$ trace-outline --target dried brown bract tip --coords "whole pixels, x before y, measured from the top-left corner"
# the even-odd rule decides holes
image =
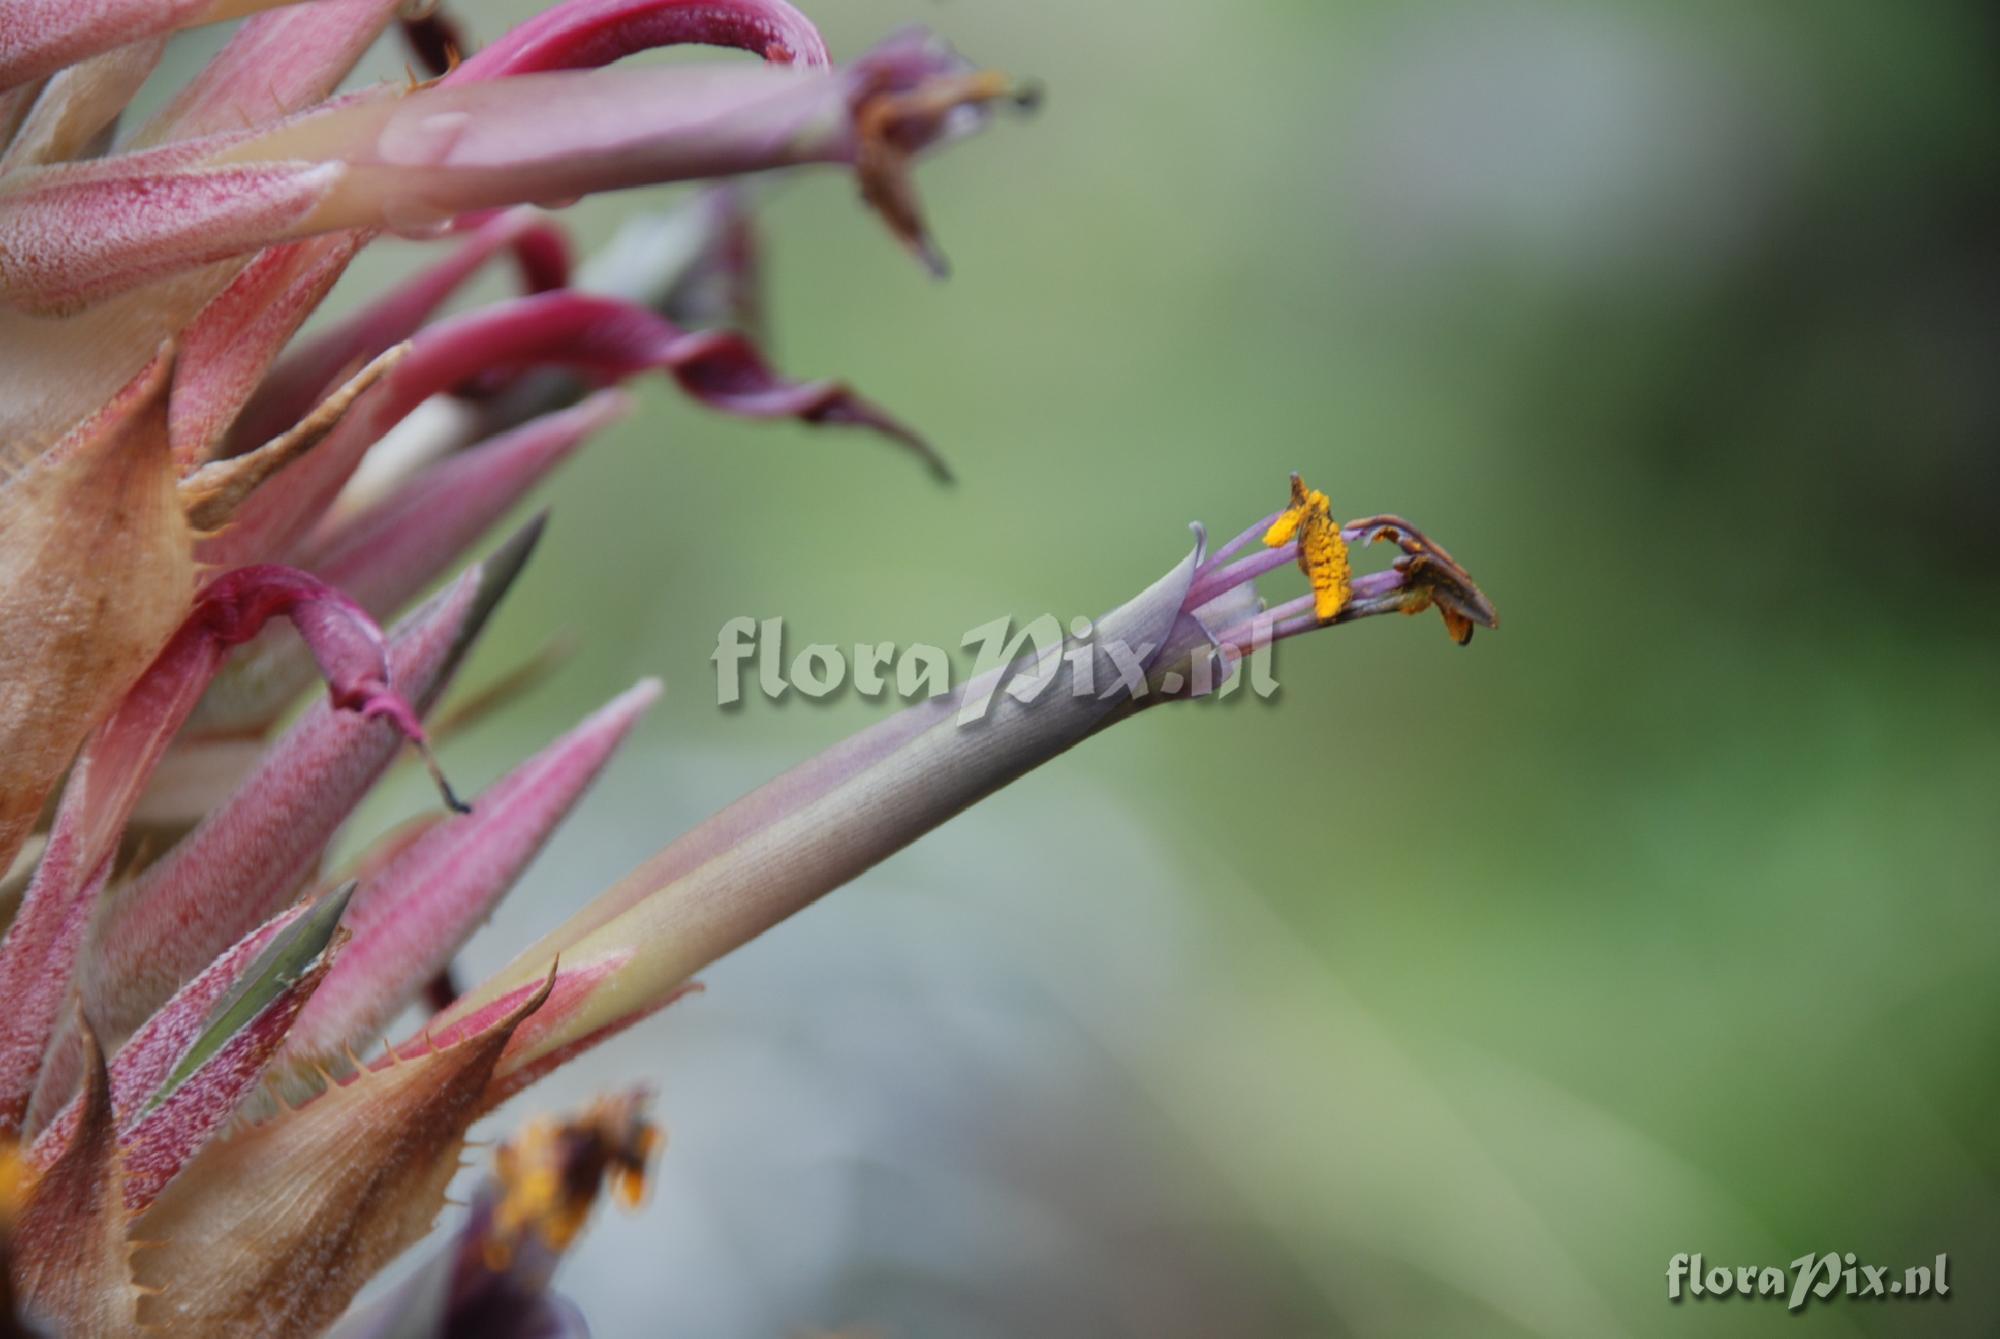
[[[906,90],[865,93],[855,113],[855,166],[863,199],[880,214],[891,231],[938,278],[946,277],[950,266],[928,232],[910,171],[911,158],[921,149],[956,132],[955,120],[975,116],[978,109],[1000,104],[1028,112],[1038,106],[1043,95],[1039,83],[1017,81],[991,70],[935,75]]]
[[[1365,545],[1390,539],[1404,551],[1392,566],[1406,578],[1403,611],[1413,615],[1435,606],[1455,643],[1462,645],[1470,642],[1475,627],[1498,629],[1498,612],[1467,571],[1445,550],[1404,519],[1391,515],[1381,515],[1349,522],[1342,531],[1353,542]]]

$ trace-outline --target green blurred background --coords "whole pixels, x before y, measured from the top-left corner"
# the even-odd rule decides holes
[[[2000,1172],[1992,581],[2000,572],[1994,434],[1995,18],[1976,3],[1155,2],[828,0],[808,7],[843,56],[907,21],[934,25],[981,61],[1044,79],[1047,107],[926,163],[921,179],[955,277],[927,281],[828,171],[762,189],[774,355],[792,373],[844,376],[931,435],[960,474],[950,490],[862,434],[727,422],[650,383],[639,414],[545,490],[555,523],[481,662],[490,673],[562,629],[581,639],[563,673],[447,758],[475,784],[643,673],[670,686],[639,738],[471,956],[488,965],[735,793],[891,709],[852,698],[717,709],[709,656],[726,618],[784,616],[793,642],[944,641],[999,615],[1096,613],[1176,561],[1191,518],[1227,534],[1277,506],[1298,468],[1346,514],[1398,510],[1445,542],[1496,599],[1505,627],[1456,650],[1433,619],[1371,621],[1283,646],[1278,701],[1162,709],[1063,758],[719,967],[708,989],[523,1102],[539,1109],[626,1077],[657,1083],[673,1143],[642,1221],[603,1220],[565,1275],[604,1334],[921,1336],[1991,1334],[2000,1318]],[[1829,1249],[1898,1268],[1951,1253],[1949,1301],[1667,1302],[1669,1257],[1771,1265]],[[567,215],[588,239],[664,195],[594,200]],[[342,286],[349,302],[423,253],[395,243]],[[375,827],[429,802],[413,780],[370,811]],[[534,6],[515,0],[464,14],[486,36]]]

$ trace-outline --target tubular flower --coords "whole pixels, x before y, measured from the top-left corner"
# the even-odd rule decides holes
[[[1351,598],[1323,619],[1317,590],[1267,608],[1256,592],[1257,578],[1302,556],[1301,539],[1231,562],[1233,555],[1281,521],[1278,513],[1260,520],[1210,555],[1200,526],[1194,550],[1155,583],[1057,646],[1029,654],[880,723],[731,805],[657,854],[432,1022],[447,1033],[497,1015],[549,979],[556,981],[553,1003],[523,1025],[496,1066],[496,1082],[511,1089],[669,1000],[705,965],[798,911],[997,789],[1118,721],[1165,702],[1204,698],[1228,689],[1244,659],[1284,638],[1381,614],[1437,607],[1466,622],[1495,627],[1498,615],[1470,577],[1409,523],[1393,517],[1370,518],[1332,537],[1336,544],[1386,535],[1404,550],[1389,569],[1355,578]]]
[[[1393,516],[1338,525],[1324,496],[1294,480],[1293,503],[1209,555],[1204,545],[1089,630],[878,725],[739,801],[663,850],[489,980],[458,995],[450,963],[601,773],[661,690],[644,680],[464,800],[433,754],[540,669],[536,660],[455,709],[438,706],[543,532],[540,518],[467,565],[490,528],[631,403],[619,384],[656,373],[717,413],[865,427],[942,466],[924,439],[841,383],[787,378],[753,341],[762,300],[743,189],[722,182],[574,265],[565,232],[534,201],[813,165],[846,166],[899,242],[941,269],[908,175],[911,160],[1022,93],[916,33],[837,65],[809,21],[783,0],[568,0],[482,48],[444,13],[402,19],[431,83],[334,92],[401,10],[401,0],[19,0],[0,17],[0,784],[0,1327],[82,1336],[581,1334],[578,1314],[545,1290],[602,1185],[636,1195],[660,1138],[633,1094],[507,1143],[454,1240],[380,1309],[343,1316],[362,1284],[431,1229],[474,1122],[539,1076],[689,991],[700,968],[1038,764],[1145,706],[1225,691],[1240,663],[1283,637],[1380,613],[1437,608],[1461,642],[1494,611],[1446,552]],[[298,332],[362,247],[390,231],[441,245],[435,263],[306,338]],[[431,769],[441,801],[341,867],[327,853],[379,777],[408,755]],[[118,122],[174,31],[242,18],[212,62],[143,125]],[[684,41],[746,49],[762,63],[602,69],[628,53]],[[510,262],[523,293],[479,308],[447,310],[476,273]],[[1296,560],[1311,590],[1265,610],[1255,579]],[[1351,577],[1347,549],[1387,539],[1401,551],[1389,570]]]

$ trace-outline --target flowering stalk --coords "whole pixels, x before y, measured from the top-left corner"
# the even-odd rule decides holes
[[[1204,546],[1072,640],[883,722],[744,798],[673,843],[462,999],[450,986],[449,963],[599,776],[660,689],[644,680],[463,803],[431,758],[437,704],[542,532],[540,518],[380,632],[555,468],[630,408],[617,384],[656,372],[719,413],[871,428],[942,466],[925,441],[841,383],[783,376],[752,340],[760,298],[744,192],[723,186],[576,265],[561,226],[524,202],[813,165],[846,165],[896,238],[939,271],[908,164],[1022,93],[916,33],[835,65],[811,22],[784,0],[566,0],[480,50],[442,13],[402,17],[435,81],[332,95],[402,0],[15,0],[0,15],[0,782],[0,1031],[0,1333],[298,1336],[326,1332],[373,1273],[430,1230],[475,1120],[540,1075],[681,995],[702,967],[1049,758],[1148,706],[1221,692],[1233,669],[1278,639],[1383,613],[1438,609],[1456,641],[1495,621],[1490,604],[1445,551],[1393,516],[1338,523],[1325,496],[1294,480],[1290,503],[1210,554]],[[659,1139],[632,1094],[510,1142],[453,1241],[393,1299],[344,1323],[351,1336],[580,1332],[578,1314],[545,1291],[602,1182],[635,1191]],[[444,258],[307,339],[296,334],[360,250],[386,230],[449,243]],[[412,749],[433,769],[444,802],[335,870],[325,853],[386,768]],[[117,121],[175,30],[248,15],[212,62],[143,126]],[[602,69],[628,53],[687,41],[752,51],[762,64]],[[522,296],[448,312],[471,277],[503,258],[519,272]],[[1256,581],[1293,562],[1310,589],[1266,610]],[[1399,549],[1388,570],[1354,576],[1348,548],[1384,539]],[[460,729],[504,699],[519,673],[448,715]],[[380,1047],[396,1016],[415,1006],[422,1026]],[[316,675],[330,691],[280,728]]]
[[[445,1028],[502,1007],[554,971],[558,989],[574,981],[574,994],[525,1023],[495,1075],[535,1075],[551,1057],[564,1058],[673,998],[694,973],[994,791],[1108,726],[1149,707],[1220,692],[1245,655],[1289,637],[1378,615],[1439,609],[1454,640],[1469,640],[1471,626],[1497,626],[1497,614],[1469,576],[1438,546],[1399,517],[1374,517],[1342,526],[1331,519],[1326,499],[1293,477],[1293,505],[1255,523],[1210,556],[1198,525],[1195,549],[1153,585],[1040,657],[1026,658],[876,725],[728,807],[647,861],[434,1022]],[[1267,610],[1256,595],[1255,579],[1290,562],[1301,566],[1313,590]],[[1390,570],[1350,580],[1347,545],[1387,538],[1402,549]],[[1232,555],[1261,535],[1267,550],[1231,563]]]

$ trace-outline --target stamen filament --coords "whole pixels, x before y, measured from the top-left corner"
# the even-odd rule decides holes
[[[1271,607],[1217,635],[1216,640],[1232,657],[1245,654],[1262,642],[1270,644],[1323,627],[1337,625],[1380,614],[1398,611],[1406,607],[1410,592],[1403,572],[1389,569],[1355,578],[1350,599],[1330,621],[1318,618],[1316,593],[1305,594]]]
[[[1198,576],[1189,593],[1188,607],[1198,608],[1231,589],[1286,564],[1296,562],[1298,551],[1295,543],[1288,543],[1280,547],[1263,551],[1225,567],[1209,569],[1206,576]],[[1252,529],[1261,534],[1264,522]]]
[[[1274,511],[1251,525],[1212,552],[1197,571],[1197,584],[1213,573],[1228,559],[1252,541],[1263,535],[1283,512]]]

